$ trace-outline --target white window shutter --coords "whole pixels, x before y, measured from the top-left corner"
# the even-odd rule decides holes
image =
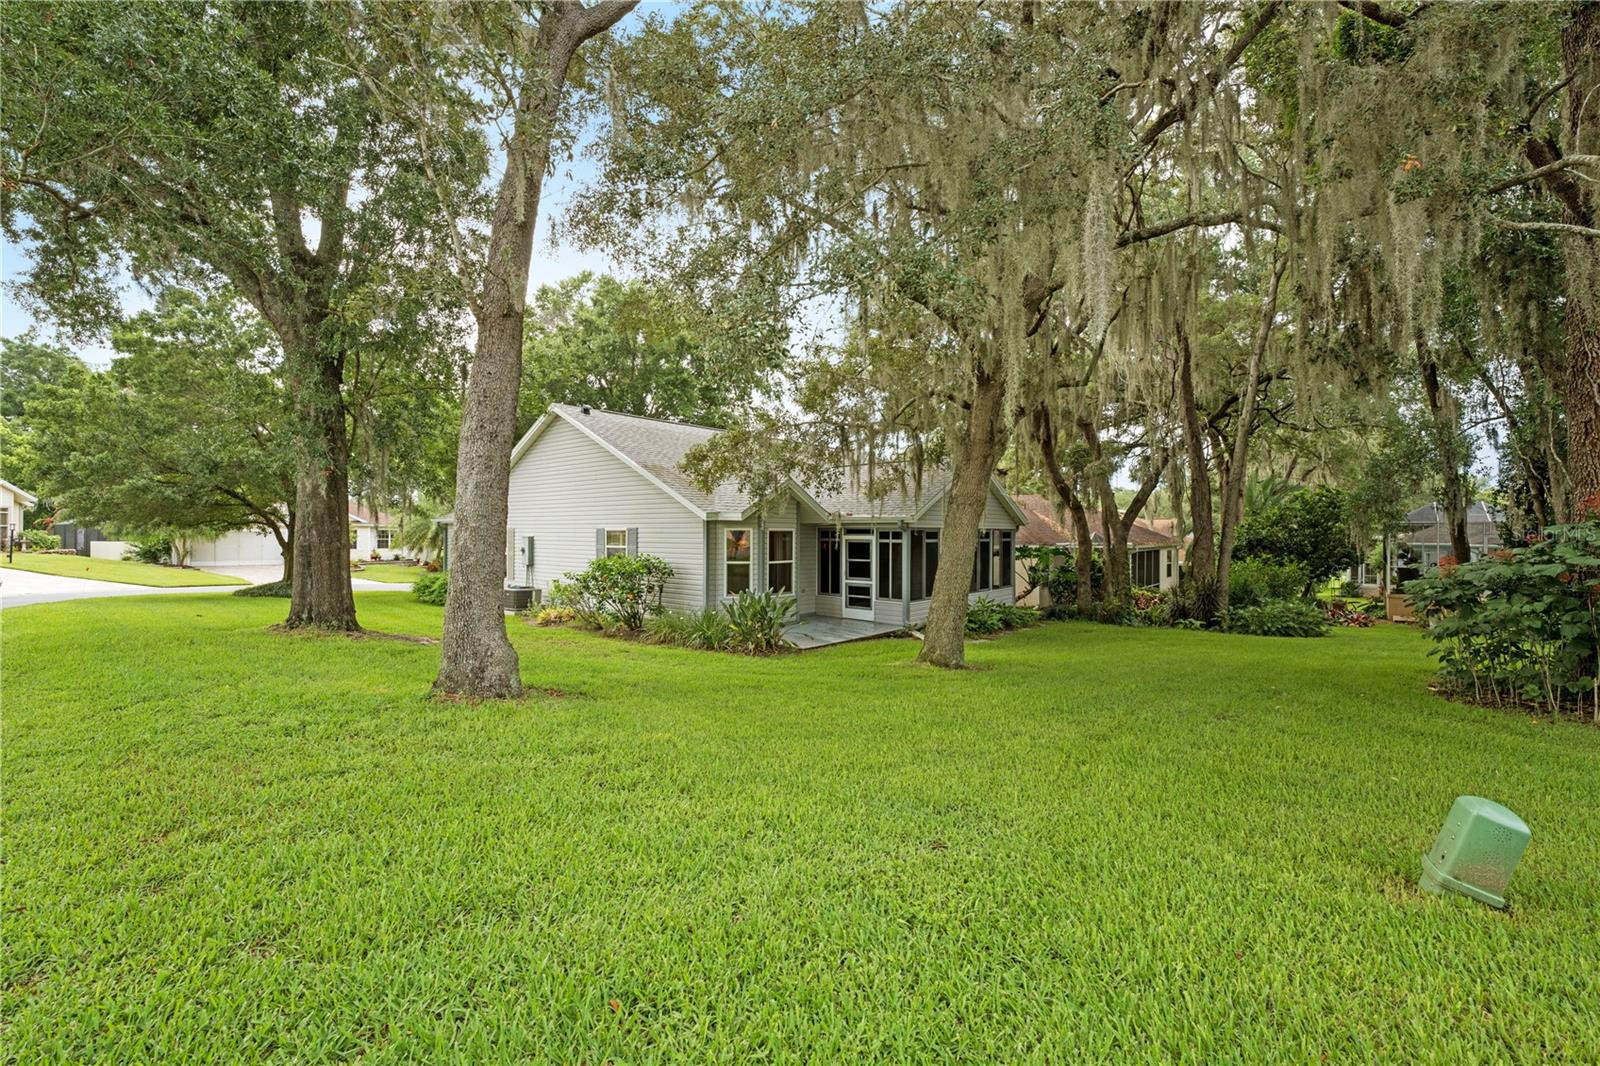
[[[630,556],[636,556],[639,554],[638,545],[638,527],[629,527],[626,531],[626,553]]]
[[[507,584],[516,584],[515,551],[515,533],[514,528],[508,526],[506,530],[505,553],[505,579]]]
[[[605,531],[604,527],[595,529],[595,558],[603,558],[605,555]]]

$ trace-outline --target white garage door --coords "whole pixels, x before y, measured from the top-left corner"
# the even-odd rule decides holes
[[[282,555],[276,539],[269,534],[246,530],[233,532],[212,540],[197,540],[192,543],[190,565],[196,566],[211,565],[244,565],[281,563]]]

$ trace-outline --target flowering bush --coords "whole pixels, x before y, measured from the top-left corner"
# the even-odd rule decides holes
[[[1586,710],[1600,721],[1600,528],[1600,514],[1592,514],[1585,521],[1548,529],[1544,538],[1447,569],[1442,560],[1438,575],[1414,581],[1405,589],[1413,608],[1427,625],[1427,635],[1436,642],[1442,677],[1448,688],[1489,703],[1534,703],[1553,712]]]
[[[665,560],[653,555],[612,555],[594,559],[584,571],[564,574],[566,581],[559,583],[560,605],[573,607],[580,618],[602,620],[608,628],[614,626],[629,630],[639,630],[648,616],[659,613],[665,584],[675,572]]]

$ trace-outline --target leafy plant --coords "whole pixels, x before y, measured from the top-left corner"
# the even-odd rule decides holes
[[[430,605],[443,606],[447,598],[448,586],[448,575],[444,573],[427,573],[417,578],[412,587],[413,594],[417,600]]]
[[[1136,625],[1160,627],[1170,626],[1173,621],[1173,598],[1164,593],[1152,592],[1147,589],[1134,592],[1130,606],[1132,623]]]
[[[1004,603],[988,599],[980,599],[969,606],[966,618],[966,632],[970,635],[986,635],[1009,629],[1026,628],[1038,624],[1041,620],[1040,612],[1033,608]]]
[[[1426,634],[1437,643],[1443,681],[1455,691],[1489,703],[1534,703],[1554,712],[1585,709],[1600,722],[1600,514],[1594,511],[1585,522],[1548,528],[1547,536],[1520,548],[1496,550],[1482,559],[1447,567],[1442,563],[1434,574],[1412,581],[1406,590],[1413,608],[1427,625]]]
[[[1329,620],[1322,610],[1310,603],[1299,600],[1276,600],[1253,606],[1230,607],[1223,621],[1222,628],[1229,633],[1263,636],[1298,637],[1319,637],[1325,635],[1329,626]]]
[[[571,607],[563,606],[548,606],[533,614],[533,623],[540,626],[550,626],[566,624],[575,620],[577,614]]]
[[[763,654],[773,652],[790,645],[783,635],[795,612],[796,599],[788,594],[768,590],[760,592],[743,592],[724,606],[728,631],[727,648],[752,654]]]
[[[583,571],[564,575],[566,579],[552,588],[552,597],[561,596],[561,605],[572,607],[583,620],[607,623],[632,631],[639,631],[647,617],[662,611],[661,599],[666,581],[673,576],[674,570],[665,560],[653,555],[615,555],[596,558]]]

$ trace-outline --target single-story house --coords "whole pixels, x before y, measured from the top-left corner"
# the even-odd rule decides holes
[[[1145,521],[1136,519],[1129,532],[1129,563],[1131,584],[1137,588],[1167,589],[1177,585],[1181,542],[1174,534],[1162,531]],[[1049,547],[1068,553],[1076,550],[1076,539],[1069,516],[1061,516],[1055,504],[1041,495],[1025,494],[1014,497],[1015,503],[1028,519],[1018,533],[1018,545]],[[1100,547],[1105,543],[1103,527],[1099,513],[1091,512],[1088,517],[1093,545]],[[1039,606],[1049,606],[1045,589],[1033,589],[1023,602]],[[1018,588],[1026,586],[1026,562],[1017,563]]]
[[[189,565],[199,567],[214,565],[282,565],[282,553],[276,538],[268,531],[247,529],[234,531],[215,537],[192,538],[189,544]],[[383,559],[402,554],[394,545],[399,523],[386,513],[375,511],[352,498],[349,509],[350,558],[365,562],[376,550]]]
[[[21,489],[8,481],[0,479],[0,548],[7,546],[13,537],[19,535],[24,528],[25,512],[35,506],[38,502],[36,496]]]
[[[1381,588],[1396,587],[1407,578],[1426,573],[1437,565],[1440,559],[1454,554],[1448,521],[1443,508],[1436,503],[1429,503],[1410,511],[1392,545],[1385,539],[1380,554],[1387,558],[1394,581],[1382,582],[1383,568],[1366,559],[1345,574],[1346,579],[1356,581],[1365,593],[1374,594]],[[1467,537],[1475,559],[1503,546],[1500,534],[1501,512],[1479,500],[1468,506],[1466,518]]]
[[[1414,565],[1425,571],[1436,565],[1441,557],[1453,555],[1449,526],[1443,507],[1435,503],[1429,503],[1410,512],[1404,522],[1406,529],[1397,537],[1403,548],[1408,548]],[[1502,546],[1499,534],[1501,513],[1476,500],[1467,508],[1466,519],[1467,538],[1475,558]]]
[[[720,604],[743,590],[787,589],[796,597],[798,615],[850,619],[902,626],[924,620],[937,564],[949,473],[926,470],[921,485],[870,496],[861,477],[841,492],[813,492],[792,479],[775,498],[754,499],[731,480],[705,492],[680,467],[688,451],[716,436],[717,429],[557,403],[542,416],[514,448],[511,459],[505,582],[548,592],[552,583],[605,554],[650,554],[665,559],[675,570],[662,595],[667,608],[692,611]],[[993,478],[972,569],[970,597],[1012,602],[1015,534],[1025,517]]]

